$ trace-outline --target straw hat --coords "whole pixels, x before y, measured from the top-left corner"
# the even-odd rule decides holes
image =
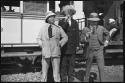
[[[88,19],[90,21],[99,21],[100,20],[97,13],[93,12],[94,13],[90,13],[90,15]]]
[[[51,11],[50,11],[46,13],[46,17],[45,20],[47,23],[48,18],[51,16],[56,16],[56,14]]]

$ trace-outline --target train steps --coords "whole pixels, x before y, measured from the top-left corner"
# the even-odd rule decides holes
[[[0,73],[3,74],[12,73],[25,72],[23,73],[27,72],[31,72],[30,71],[34,72],[36,71],[40,71],[42,66],[41,65],[41,56],[40,52],[36,52],[36,51],[40,51],[40,48],[38,47],[34,47],[30,48],[32,47],[28,48],[30,47],[21,48],[17,48],[11,47],[13,48],[4,48],[5,52],[4,54],[11,52],[12,53],[11,55],[15,57],[2,57],[1,58],[1,69]],[[105,48],[105,54],[104,52],[105,61],[105,65],[116,65],[123,64],[123,46],[122,42],[118,43],[120,42],[115,43],[117,42],[110,44],[109,46]],[[83,55],[79,53],[81,53],[84,51],[81,51],[76,55],[75,68],[84,68],[86,67],[85,63],[86,65],[86,59],[84,59]],[[33,55],[33,56],[37,54],[36,58],[35,59],[33,64],[32,61],[33,60],[26,58],[22,58],[18,57],[21,56],[21,54],[17,54],[18,55],[20,55],[18,56],[17,57],[15,53],[15,56],[14,56],[12,52],[14,52],[16,50],[17,53],[20,53],[20,51],[23,51],[21,52],[24,55]],[[35,50],[35,52],[32,52],[32,50]],[[96,63],[95,59],[93,62]],[[32,53],[27,53],[27,52],[31,52]],[[3,56],[5,55],[0,55]]]
[[[104,53],[105,65],[119,65],[123,64],[123,41],[111,41],[108,46],[104,48]],[[75,68],[82,68],[87,66],[85,66],[86,62],[86,59],[85,59],[83,54],[81,53],[84,51],[79,51],[77,56],[76,57],[76,64],[79,64],[75,66],[77,67]],[[94,64],[96,64],[96,60],[94,58],[93,63]]]

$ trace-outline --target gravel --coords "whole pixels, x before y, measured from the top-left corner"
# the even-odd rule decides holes
[[[123,76],[124,70],[123,65],[119,65],[115,66],[114,65],[110,66],[106,66],[104,67],[105,77],[105,81],[108,82],[123,82]],[[96,65],[92,67],[91,71],[96,72],[98,76],[97,79],[98,82],[99,80],[99,74],[97,66]]]
[[[39,72],[37,72],[33,73],[32,72],[24,74],[22,73],[9,75],[2,75],[1,77],[1,81],[4,82],[40,82],[41,77],[41,73]]]
[[[22,74],[24,73],[15,74],[1,75],[1,82],[40,82],[41,77],[41,73],[39,72],[34,72],[36,73],[29,72],[31,73]],[[123,69],[124,71],[123,65],[119,65],[115,66],[105,66],[104,70],[105,72],[105,78],[107,82],[123,82]],[[92,71],[96,72],[98,76],[98,69],[97,66],[93,66],[91,70]],[[98,77],[96,78],[100,79]],[[76,81],[79,82],[79,80]],[[99,81],[98,79],[97,81]]]

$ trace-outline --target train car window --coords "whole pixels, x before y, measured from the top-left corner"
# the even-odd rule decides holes
[[[55,12],[55,1],[49,1],[49,10]]]
[[[23,4],[23,11],[24,13],[28,13],[32,14],[30,13],[35,14],[40,14],[44,15],[47,11],[47,1],[37,1],[29,0],[31,1],[28,0],[26,1],[24,1]]]
[[[18,0],[2,0],[1,3],[1,12],[21,12],[19,11],[20,5],[20,1]]]

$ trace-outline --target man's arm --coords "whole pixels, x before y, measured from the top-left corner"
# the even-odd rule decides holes
[[[40,29],[40,30],[37,37],[37,42],[40,47],[42,47],[42,29]]]
[[[106,37],[107,38],[105,39],[109,41],[110,35],[109,36],[109,31],[105,28],[103,28],[103,32]]]
[[[89,29],[86,27],[82,30],[81,39],[82,42],[87,42],[89,37],[91,33]]]
[[[104,33],[106,37],[105,36],[106,39],[104,43],[104,46],[108,46],[110,35],[109,36],[109,31],[105,28],[103,28],[103,33]]]
[[[111,29],[109,33],[109,34],[111,38],[112,33],[118,30],[116,28],[112,28],[114,29]]]
[[[62,28],[63,27],[60,27],[60,31],[62,39],[61,38],[60,43],[61,47],[63,47],[66,43],[68,41],[68,37]]]
[[[76,23],[76,46],[79,47],[80,41],[79,28],[79,26],[77,22]]]

